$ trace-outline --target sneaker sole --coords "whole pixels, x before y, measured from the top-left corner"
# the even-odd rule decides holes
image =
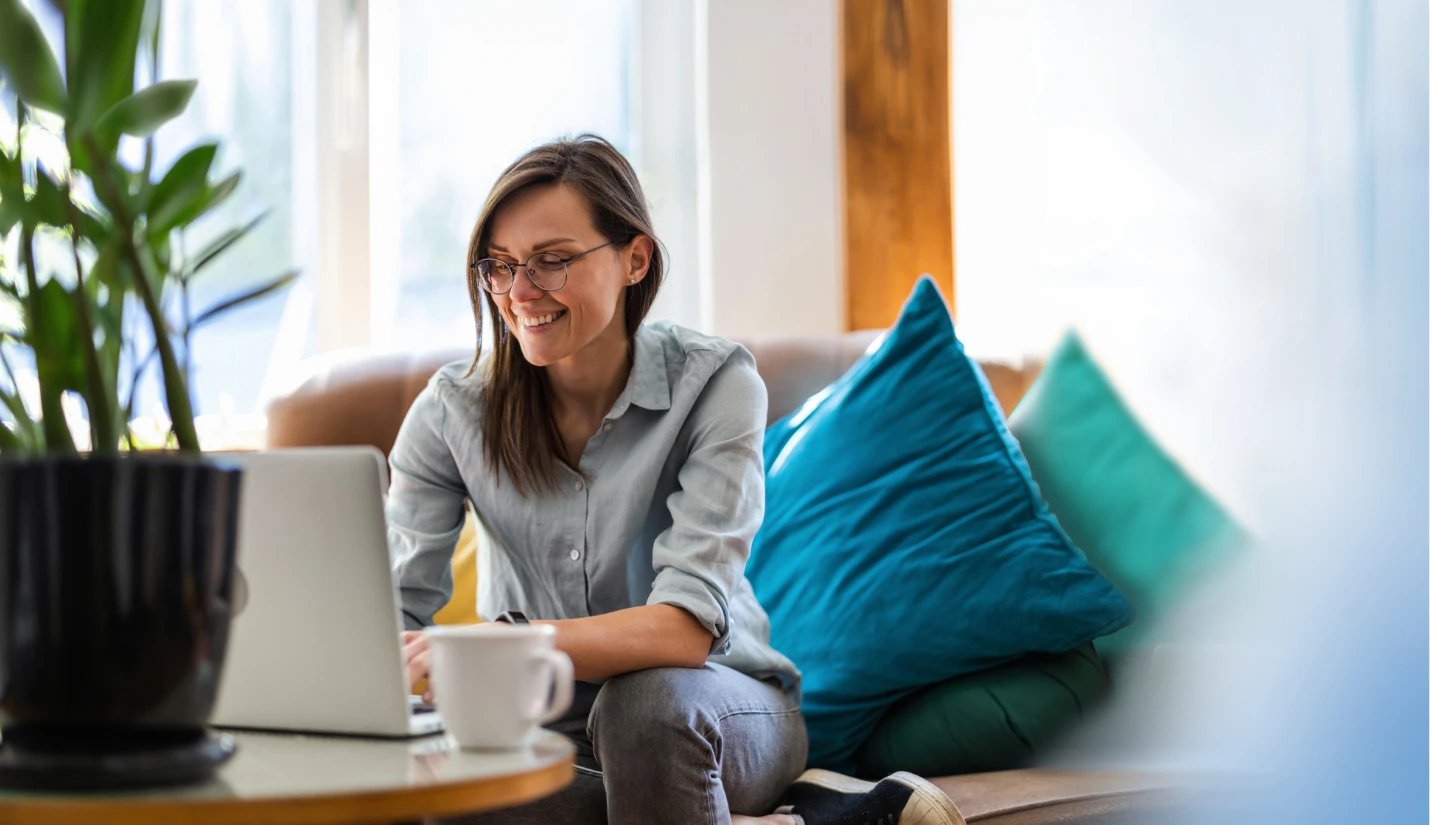
[[[898,825],[967,825],[964,818],[948,796],[935,785],[922,777],[908,772],[897,772],[887,777],[910,788],[912,792],[909,804],[901,814]]]
[[[885,777],[907,787],[912,791],[909,803],[901,814],[898,825],[966,825],[964,818],[945,793],[932,783],[920,776],[907,772],[897,772]],[[824,769],[809,769],[798,778],[797,782],[811,784],[842,793],[866,793],[876,786],[875,782],[862,780]]]
[[[841,793],[865,793],[871,790],[877,783],[858,779],[835,772],[823,769],[809,769],[800,775],[795,782],[811,784]]]

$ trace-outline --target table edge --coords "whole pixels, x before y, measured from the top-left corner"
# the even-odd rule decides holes
[[[111,825],[150,823],[157,825],[186,825],[195,821],[218,825],[279,821],[296,825],[337,825],[341,823],[392,822],[482,812],[537,800],[564,788],[574,779],[574,751],[569,751],[553,763],[532,770],[425,785],[334,794],[244,799],[213,799],[125,800],[118,806],[113,799],[91,801],[58,799],[51,797],[20,801],[0,800],[0,825],[88,825],[100,818]]]

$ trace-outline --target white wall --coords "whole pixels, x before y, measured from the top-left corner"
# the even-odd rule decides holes
[[[700,246],[702,262],[702,328],[727,336],[834,333],[844,328],[838,100],[837,4],[832,0],[696,0],[697,151],[700,169]]]
[[[649,316],[653,319],[667,319],[683,325],[698,327],[702,324],[699,240],[697,214],[695,0],[639,0],[635,43],[638,50],[632,80],[632,157],[651,207],[653,223],[667,253],[665,281]]]

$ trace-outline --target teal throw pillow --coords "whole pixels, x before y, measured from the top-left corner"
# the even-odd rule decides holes
[[[1058,345],[1037,380],[1009,418],[1009,426],[1020,443],[1039,488],[1064,530],[1098,568],[1130,597],[1139,617],[1136,623],[1098,643],[1098,649],[1110,662],[1147,643],[1156,623],[1193,582],[1222,563],[1244,540],[1244,532],[1222,507],[1159,446],[1135,418],[1075,333],[1069,333]]]
[[[946,307],[931,278],[920,279],[895,326],[846,374],[766,432],[766,515],[751,552],[746,572],[771,621],[772,643],[804,672],[803,710],[810,735],[810,765],[852,773],[855,753],[889,706],[918,688],[1010,661],[1032,651],[1067,651],[1125,626],[1133,616],[1128,602],[1073,546],[1047,511],[981,372],[958,342]]]

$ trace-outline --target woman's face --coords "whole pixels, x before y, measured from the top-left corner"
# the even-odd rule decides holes
[[[625,338],[623,311],[625,289],[643,278],[649,265],[651,239],[640,235],[625,247],[606,246],[567,264],[568,277],[564,286],[550,293],[535,287],[522,264],[538,252],[553,252],[565,260],[609,241],[594,228],[585,199],[570,187],[560,184],[530,186],[509,196],[492,217],[488,248],[479,254],[506,262],[517,272],[509,293],[491,296],[527,361],[537,366],[551,366],[598,342],[616,344]]]

